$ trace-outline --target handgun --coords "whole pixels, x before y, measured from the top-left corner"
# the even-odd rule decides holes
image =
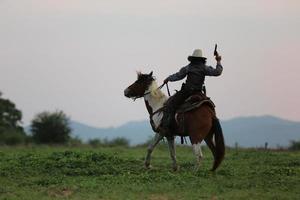
[[[217,44],[215,44],[214,55],[215,56],[219,56],[218,52],[217,51]]]

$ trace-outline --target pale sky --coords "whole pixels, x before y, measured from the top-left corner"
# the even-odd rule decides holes
[[[148,115],[142,100],[132,101],[123,96],[123,90],[136,79],[135,71],[149,72],[153,70],[159,84],[169,75],[175,72],[188,63],[186,58],[197,48],[201,48],[208,59],[208,64],[215,66],[213,55],[214,43],[218,43],[220,53],[223,57],[224,70],[221,77],[205,79],[208,93],[215,103],[218,115],[222,120],[240,116],[261,115],[269,114],[292,120],[300,121],[300,88],[300,0],[221,0],[217,1],[207,0],[154,0],[150,1],[132,0],[121,1],[117,0],[0,0],[0,90],[5,98],[11,99],[23,113],[23,121],[26,126],[34,116],[41,111],[61,109],[74,120],[98,127],[116,126],[130,121],[147,119]],[[169,84],[172,90],[179,89],[182,82]]]

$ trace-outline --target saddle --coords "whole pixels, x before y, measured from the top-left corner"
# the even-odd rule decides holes
[[[181,114],[190,111],[199,107],[204,104],[206,104],[212,108],[214,111],[215,109],[215,105],[210,98],[205,95],[201,93],[197,93],[193,95],[186,99],[184,103],[176,110],[176,114]]]
[[[177,126],[177,134],[181,136],[187,136],[187,134],[185,131],[185,124],[184,113],[190,112],[191,111],[203,105],[208,105],[212,110],[215,116],[215,105],[210,98],[205,95],[202,93],[196,93],[185,100],[185,102],[176,110],[175,119]]]

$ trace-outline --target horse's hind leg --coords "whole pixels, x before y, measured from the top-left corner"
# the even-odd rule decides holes
[[[170,154],[172,161],[172,166],[174,171],[177,171],[178,169],[176,158],[176,154],[175,145],[174,137],[169,137],[167,138],[168,142],[168,143]]]
[[[151,143],[148,147],[147,153],[146,157],[145,162],[144,164],[147,169],[150,168],[151,155],[153,151],[156,146],[160,141],[163,137],[163,136],[157,133],[156,133],[153,143]]]
[[[200,144],[202,140],[206,138],[206,137],[210,132],[212,126],[212,122],[211,118],[212,114],[211,110],[209,106],[204,105],[199,107],[199,108],[185,114],[185,118],[188,123],[187,128],[187,133],[189,133],[190,138],[193,148],[194,153],[196,156],[197,161],[196,165],[196,169],[198,169],[203,159],[203,156]]]
[[[197,143],[192,145],[194,153],[196,157],[196,162],[197,160],[196,164],[195,169],[198,170],[201,164],[202,159],[203,161],[203,156],[200,144],[201,143]]]

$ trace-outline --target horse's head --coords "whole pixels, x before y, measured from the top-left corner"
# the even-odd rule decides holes
[[[139,72],[137,74],[137,80],[132,84],[124,90],[124,95],[129,98],[136,98],[143,97],[151,84],[154,80],[155,80],[153,76],[153,72],[151,72],[148,74],[143,74]]]

